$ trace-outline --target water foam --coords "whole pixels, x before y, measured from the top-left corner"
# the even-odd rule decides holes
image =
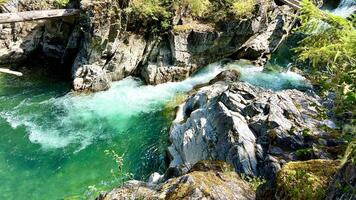
[[[268,73],[264,72],[262,67],[257,67],[245,62],[233,62],[223,66],[221,63],[215,63],[208,66],[193,76],[179,82],[172,82],[156,85],[143,85],[142,81],[131,77],[126,78],[113,84],[109,90],[88,95],[76,95],[68,94],[62,97],[44,99],[41,97],[34,97],[23,100],[13,110],[0,113],[0,116],[4,118],[14,128],[21,126],[25,127],[28,133],[29,140],[33,143],[40,144],[43,149],[51,149],[71,147],[77,152],[98,141],[107,140],[113,137],[117,134],[121,134],[134,126],[131,119],[136,116],[145,113],[150,113],[162,109],[164,104],[174,97],[178,93],[190,91],[194,86],[208,82],[223,70],[231,68],[238,69],[241,73],[241,79],[255,85],[276,90],[282,89],[299,87],[304,82],[304,78],[292,72],[272,73]],[[46,110],[41,113],[25,112],[28,106],[41,108],[40,110]]]

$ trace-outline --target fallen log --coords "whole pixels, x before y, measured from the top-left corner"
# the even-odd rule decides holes
[[[297,10],[301,9],[300,0],[278,0],[285,4],[295,9],[299,9]]]
[[[0,24],[7,23],[22,22],[26,21],[41,20],[48,19],[63,18],[78,15],[80,11],[77,9],[55,9],[51,10],[46,10],[28,11],[12,13],[4,13],[0,14]]]
[[[0,68],[0,73],[4,73],[18,76],[22,76],[23,74],[20,72],[15,71],[5,68]]]

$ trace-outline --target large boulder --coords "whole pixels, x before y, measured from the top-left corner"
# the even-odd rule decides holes
[[[318,120],[319,99],[316,95],[295,90],[274,91],[258,88],[243,82],[233,82],[227,83],[220,81],[212,85],[201,88],[198,92],[190,97],[180,108],[177,114],[177,118],[171,127],[170,136],[171,146],[168,147],[171,158],[170,168],[181,168],[177,172],[183,173],[200,160],[223,160],[234,165],[236,171],[251,176],[264,176],[269,180],[274,179],[276,173],[285,162],[302,159],[304,150],[316,151],[317,138],[325,133],[317,127],[325,123]],[[328,153],[320,152],[315,157],[328,157]]]

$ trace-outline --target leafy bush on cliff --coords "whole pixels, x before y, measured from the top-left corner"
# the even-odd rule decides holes
[[[138,26],[142,27],[147,32],[152,33],[156,33],[168,30],[171,25],[172,12],[168,9],[170,4],[169,0],[133,0],[131,5],[126,11],[131,14],[136,21]]]
[[[256,0],[173,0],[133,0],[126,12],[133,16],[130,18],[135,20],[134,21],[135,28],[140,28],[149,33],[163,33],[172,28],[172,19],[174,15],[174,11],[186,10],[189,17],[206,21],[215,22],[226,20],[244,19],[252,16],[256,6]]]
[[[350,20],[342,18],[320,10],[308,0],[303,0],[300,18],[302,25],[296,30],[305,34],[305,38],[299,43],[299,47],[296,50],[299,60],[310,63],[311,69],[311,76],[326,90],[333,90],[337,95],[337,111],[340,113],[352,113],[351,120],[354,118],[356,110],[356,32],[355,27],[356,18],[354,15]]]

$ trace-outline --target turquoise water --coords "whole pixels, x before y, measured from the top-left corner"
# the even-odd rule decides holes
[[[75,95],[70,93],[70,86],[62,82],[26,74],[20,78],[0,74],[0,199],[15,200],[27,199],[26,200],[84,199],[92,197],[99,190],[105,190],[115,187],[118,183],[110,171],[117,169],[115,163],[111,157],[105,154],[105,150],[113,150],[120,155],[124,155],[124,172],[131,172],[136,179],[145,179],[151,173],[155,171],[165,171],[164,154],[167,143],[170,120],[164,116],[164,105],[178,94],[191,90],[195,85],[207,82],[224,69],[218,62],[207,67],[192,77],[180,82],[163,84],[155,86],[144,86],[141,81],[130,77],[115,83],[110,90],[89,95]],[[262,69],[245,62],[232,62],[224,67],[239,69],[242,75],[241,79],[255,85],[276,90],[288,88],[296,88],[304,86],[304,78],[292,72],[281,72],[265,73]]]

